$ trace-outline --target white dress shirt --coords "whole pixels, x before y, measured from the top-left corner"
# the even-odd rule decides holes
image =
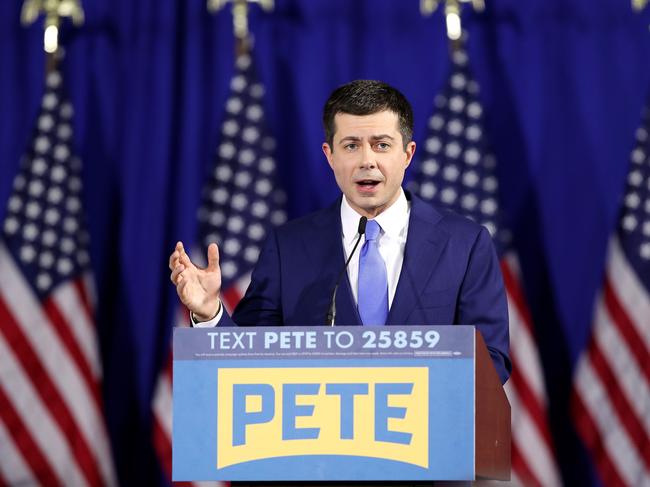
[[[410,212],[410,205],[405,196],[402,188],[396,201],[374,219],[382,227],[378,242],[379,251],[386,265],[388,286],[389,309],[392,304],[401,271],[407,237]],[[343,195],[340,211],[342,226],[342,239],[345,261],[351,253],[358,234],[358,226],[361,215],[354,210]],[[358,304],[358,278],[360,249],[366,240],[363,236],[359,246],[348,267],[347,273],[355,304]],[[213,319],[203,322],[196,322],[192,317],[192,326],[197,327],[215,327],[223,315],[223,304],[218,313]]]
[[[401,188],[399,197],[392,205],[381,213],[374,220],[382,227],[378,240],[378,248],[386,266],[388,286],[388,300],[389,310],[393,301],[402,266],[407,236],[410,211],[410,206]],[[346,261],[351,253],[358,235],[358,224],[361,217],[349,204],[344,195],[341,205],[341,214],[343,247]],[[355,304],[358,304],[358,280],[360,247],[365,243],[365,235],[361,240],[358,248],[348,266],[347,273]]]

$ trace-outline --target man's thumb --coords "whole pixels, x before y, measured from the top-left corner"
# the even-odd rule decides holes
[[[207,263],[208,261],[207,270],[210,271],[217,271],[219,264],[219,254],[218,247],[215,243],[211,243],[208,247],[207,252]]]

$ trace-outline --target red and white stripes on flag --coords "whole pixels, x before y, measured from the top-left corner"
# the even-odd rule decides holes
[[[562,485],[555,459],[552,437],[548,426],[547,415],[546,393],[541,364],[530,313],[522,290],[518,260],[514,252],[509,252],[500,260],[508,301],[510,341],[510,349],[513,371],[509,380],[504,386],[511,406],[512,442],[511,446],[512,464],[512,477],[511,484],[527,486],[546,486],[550,487]]]
[[[607,264],[603,288],[597,299],[592,336],[587,348],[579,360],[575,375],[573,410],[576,427],[589,450],[604,485],[637,486],[650,486],[650,296],[630,265],[621,247],[618,237],[613,237],[609,245]]]
[[[35,134],[14,181],[0,236],[0,397],[0,485],[95,486],[111,486],[117,484],[105,422],[101,391],[102,371],[93,316],[94,292],[88,266],[87,239],[81,208],[80,163],[70,152],[72,106],[65,98],[60,73],[52,72],[48,77]]]
[[[516,254],[511,244],[512,236],[505,224],[498,197],[497,160],[491,153],[483,125],[483,108],[478,96],[480,88],[470,72],[467,53],[460,47],[452,53],[452,69],[443,92],[435,97],[433,112],[428,122],[428,131],[424,144],[423,157],[409,188],[424,199],[465,216],[483,225],[490,231],[500,259],[508,301],[509,316],[510,350],[513,367],[512,375],[505,387],[511,406],[512,430],[512,485],[555,487],[562,484],[555,457],[553,443],[548,424],[546,388],[533,325],[521,284],[521,275]]]
[[[0,442],[0,475],[9,485],[22,484],[65,485],[84,486],[115,485],[109,445],[105,428],[99,386],[101,375],[94,328],[83,283],[79,280],[61,285],[42,305],[35,298],[4,247],[0,244],[0,328],[0,423],[9,437],[7,441]],[[15,469],[8,462],[22,464],[23,468]]]

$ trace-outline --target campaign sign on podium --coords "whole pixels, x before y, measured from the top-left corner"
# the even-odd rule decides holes
[[[173,397],[173,480],[268,480],[458,480],[475,478],[475,409],[474,328],[469,326],[421,327],[321,327],[181,328],[174,330]]]

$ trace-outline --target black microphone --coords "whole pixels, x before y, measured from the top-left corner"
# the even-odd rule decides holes
[[[364,235],[368,219],[364,216],[362,216],[359,221],[358,230],[359,235],[351,253],[348,258],[336,281],[336,283],[332,295],[326,319],[326,326],[334,326],[336,313],[336,295],[341,279],[347,268],[360,242],[362,236]]]

